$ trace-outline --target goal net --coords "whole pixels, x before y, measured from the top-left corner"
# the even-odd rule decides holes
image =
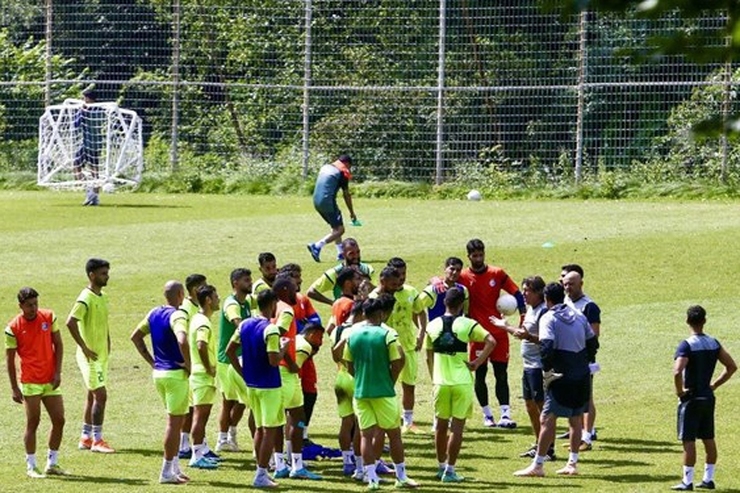
[[[136,112],[118,107],[117,103],[109,102],[86,104],[83,100],[67,99],[61,104],[47,107],[39,122],[39,135],[37,173],[37,185],[60,189],[74,189],[104,186],[110,189],[127,186],[135,187],[140,183],[143,165],[142,123]]]

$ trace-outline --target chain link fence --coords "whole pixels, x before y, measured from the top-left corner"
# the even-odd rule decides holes
[[[567,17],[541,10],[536,1],[516,0],[164,0],[8,0],[3,2],[0,35],[0,169],[35,169],[38,120],[46,105],[58,103],[93,84],[102,100],[113,100],[143,117],[146,169],[157,171],[194,170],[200,172],[236,171],[258,173],[279,166],[291,166],[304,175],[341,152],[353,155],[359,179],[449,182],[489,169],[518,173],[560,174],[576,180],[608,171],[647,167],[659,173],[675,166],[693,170],[708,163],[721,173],[736,165],[732,148],[719,142],[701,147],[688,136],[689,124],[713,113],[726,114],[736,109],[735,78],[728,66],[691,63],[675,55],[637,64],[626,50],[649,46],[652,40],[676,28],[695,34],[722,28],[725,18],[719,13],[688,23],[678,18],[647,20],[588,13]]]

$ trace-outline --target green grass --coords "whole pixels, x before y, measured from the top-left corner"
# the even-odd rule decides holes
[[[482,429],[478,412],[469,424],[458,468],[472,482],[450,488],[432,480],[436,467],[431,437],[410,436],[406,442],[409,473],[430,491],[507,489],[514,492],[538,489],[621,491],[663,491],[680,479],[680,444],[675,439],[675,399],[672,393],[672,355],[678,342],[687,334],[683,320],[687,305],[701,302],[709,312],[708,332],[720,338],[731,353],[740,354],[734,332],[739,322],[734,283],[740,275],[740,225],[737,202],[526,201],[480,202],[397,199],[360,199],[355,206],[365,225],[348,231],[360,241],[364,259],[379,267],[391,255],[407,259],[410,282],[421,289],[449,254],[465,258],[464,242],[476,236],[486,241],[489,262],[503,266],[515,280],[535,273],[554,280],[563,263],[578,262],[586,268],[585,291],[602,306],[602,346],[599,356],[603,369],[596,382],[599,438],[593,451],[582,454],[582,477],[554,478],[554,464],[545,466],[549,476],[540,480],[516,479],[510,474],[527,463],[516,456],[533,441],[520,395],[521,365],[517,343],[512,341],[510,376],[514,416],[521,426],[512,431]],[[241,265],[255,270],[258,252],[272,250],[281,262],[296,261],[304,267],[304,288],[330,264],[312,262],[304,244],[326,232],[307,197],[277,197],[129,194],[104,195],[101,208],[80,208],[81,194],[13,191],[0,193],[0,264],[2,268],[0,319],[8,320],[16,313],[15,294],[22,285],[31,285],[41,292],[41,305],[56,310],[62,323],[85,281],[84,264],[87,257],[100,256],[112,261],[109,288],[113,345],[105,436],[120,452],[108,457],[76,451],[84,390],[74,362],[74,344],[64,327],[65,355],[63,382],[67,421],[60,462],[75,473],[75,477],[34,482],[24,477],[23,408],[11,401],[7,378],[0,379],[0,492],[53,488],[59,492],[172,490],[155,484],[160,464],[164,414],[151,383],[150,373],[127,338],[141,317],[161,299],[161,286],[169,279],[201,271],[225,294],[228,290],[228,272]],[[740,490],[740,479],[732,473],[740,448],[737,441],[740,425],[731,413],[740,405],[737,378],[718,391],[717,427],[720,458],[716,481],[723,490]],[[220,471],[193,471],[191,489],[218,491],[250,484],[254,465],[249,452],[230,455]],[[333,447],[336,424],[330,355],[324,350],[318,356],[320,395],[311,429],[314,439]],[[328,480],[310,484],[284,480],[281,489],[299,491],[362,491],[361,487],[342,478],[340,461],[313,464]],[[417,420],[427,429],[431,421],[431,385],[424,371],[417,392]],[[38,455],[43,462],[48,421],[45,417],[39,431]],[[215,443],[215,417],[207,429],[210,443]],[[246,427],[242,426],[241,443],[247,446]]]

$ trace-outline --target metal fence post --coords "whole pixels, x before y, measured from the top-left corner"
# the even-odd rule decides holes
[[[178,146],[179,106],[180,60],[180,0],[173,0],[173,13],[172,22],[173,40],[172,63],[172,87],[173,91],[172,100],[172,116],[171,129],[170,160],[171,172],[175,172],[179,169],[178,156]]]
[[[311,69],[311,51],[312,37],[311,33],[312,15],[312,0],[306,0],[305,9],[305,47],[304,70],[303,102],[302,107],[302,123],[303,127],[302,144],[302,176],[305,181],[308,175],[309,153],[310,123],[310,90],[312,74]]]
[[[53,77],[53,66],[52,62],[53,52],[52,48],[53,36],[53,0],[46,0],[46,15],[45,38],[46,45],[45,58],[45,106],[51,106],[51,81]]]
[[[586,45],[587,11],[581,11],[579,19],[579,39],[578,64],[577,97],[576,139],[575,160],[575,167],[574,171],[576,184],[580,183],[582,176],[583,154],[583,135],[584,119],[585,97],[585,85],[587,58]]]
[[[443,156],[444,134],[444,96],[445,74],[445,50],[446,28],[446,0],[440,0],[439,10],[438,61],[437,107],[436,138],[436,154],[435,177],[435,184],[440,185],[443,180]]]

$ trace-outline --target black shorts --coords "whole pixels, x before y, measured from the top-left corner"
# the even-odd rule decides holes
[[[677,425],[678,439],[685,442],[688,441],[714,439],[714,421],[715,397],[708,397],[706,398],[695,398],[679,403],[677,413]]]
[[[523,398],[526,400],[532,400],[538,402],[544,402],[544,394],[542,370],[538,368],[527,368],[523,370],[522,387]]]
[[[330,227],[335,228],[343,225],[343,221],[342,214],[335,201],[332,203],[323,203],[313,204],[316,210]]]

